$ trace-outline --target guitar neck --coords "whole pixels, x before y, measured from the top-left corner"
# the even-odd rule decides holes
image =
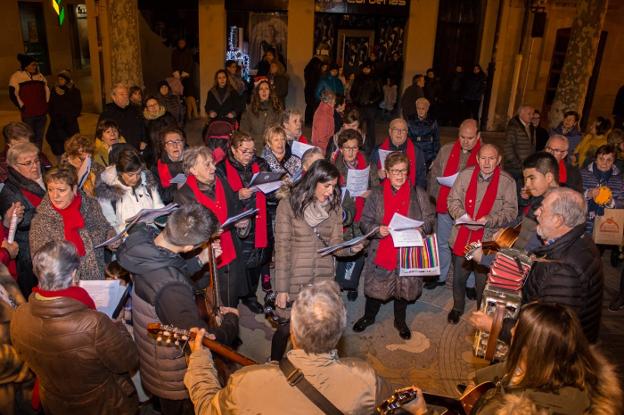
[[[203,345],[208,348],[212,351],[229,360],[239,364],[243,366],[255,365],[257,362],[237,352],[231,348],[216,341],[210,339],[205,336],[202,340]],[[191,336],[194,338],[194,335]]]

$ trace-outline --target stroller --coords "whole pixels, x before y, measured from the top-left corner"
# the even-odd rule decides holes
[[[228,148],[232,132],[238,129],[238,124],[235,120],[231,121],[215,119],[216,120],[209,121],[204,128],[202,135],[204,144],[212,150],[215,164],[224,159]]]

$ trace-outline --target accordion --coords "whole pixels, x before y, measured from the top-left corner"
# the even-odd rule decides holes
[[[484,292],[480,311],[492,317],[493,321],[491,332],[476,331],[473,347],[475,356],[489,360],[502,360],[508,352],[508,345],[498,340],[504,318],[517,318],[522,302],[522,286],[530,271],[532,260],[524,253],[516,249],[502,249],[497,254],[491,266]]]

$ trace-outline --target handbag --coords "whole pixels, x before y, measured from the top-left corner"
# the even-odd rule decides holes
[[[423,238],[423,246],[405,247],[399,248],[399,276],[432,276],[440,274],[440,267],[439,254],[436,233]]]
[[[343,290],[357,290],[361,274],[365,264],[365,258],[362,254],[352,258],[346,259],[338,258],[336,261],[336,275],[335,280]]]

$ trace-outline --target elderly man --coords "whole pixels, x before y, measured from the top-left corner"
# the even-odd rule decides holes
[[[547,140],[545,147],[545,151],[553,155],[557,160],[559,164],[559,182],[561,186],[568,187],[579,192],[583,192],[583,186],[582,177],[579,169],[568,162],[566,158],[568,154],[569,144],[568,139],[562,135],[553,135]]]
[[[430,102],[425,98],[418,98],[416,101],[416,113],[407,118],[410,138],[423,153],[428,167],[435,158],[440,148],[440,140],[438,124],[429,114]]]
[[[468,167],[459,174],[448,197],[448,213],[456,220],[448,243],[452,247],[454,266],[453,291],[454,305],[448,316],[448,321],[453,324],[457,324],[464,311],[466,286],[466,280],[471,271],[475,272],[477,305],[479,306],[486,280],[486,268],[464,258],[464,249],[469,243],[482,240],[489,241],[500,228],[515,220],[518,212],[517,206],[516,187],[513,178],[499,167],[502,158],[497,147],[491,144],[486,144],[481,147],[477,156],[477,165],[473,167]]]
[[[567,306],[576,312],[580,320],[587,339],[594,344],[598,339],[601,315],[604,278],[600,254],[591,237],[585,233],[585,222],[587,207],[583,195],[571,189],[562,187],[549,190],[536,212],[538,225],[537,232],[544,244],[531,252],[541,260],[534,262],[523,289],[523,302],[540,301],[551,302]],[[481,312],[474,312],[470,319],[471,323],[478,328],[490,331],[492,324],[492,319]],[[513,321],[505,321],[501,338],[508,341]]]
[[[25,297],[29,296],[33,286],[37,285],[37,281],[32,271],[31,257],[29,241],[29,232],[32,219],[45,194],[45,186],[43,180],[38,148],[33,143],[20,143],[11,146],[7,154],[8,168],[8,177],[0,194],[0,214],[4,218],[14,205],[21,205],[20,212],[23,212],[23,218],[16,230],[15,240],[19,246],[19,253],[16,259],[16,263],[19,287]]]
[[[127,86],[123,84],[116,84],[111,93],[112,102],[106,104],[98,120],[98,124],[103,120],[111,120],[116,122],[119,127],[119,132],[129,144],[142,151],[147,147],[147,140],[145,136],[145,127],[141,113],[133,105],[129,105],[129,91]]]
[[[533,114],[533,108],[529,106],[524,105],[519,108],[517,115],[510,120],[507,126],[505,134],[505,141],[503,146],[504,154],[504,168],[512,177],[520,183],[522,179],[522,162],[531,154],[535,152],[536,144],[535,129],[531,122]]]
[[[445,144],[440,150],[431,166],[427,189],[430,196],[436,200],[437,224],[436,232],[438,243],[441,270],[439,281],[429,281],[424,284],[425,289],[432,289],[445,284],[451,261],[451,251],[448,243],[453,225],[453,220],[448,213],[447,199],[452,187],[439,184],[437,178],[442,177],[449,177],[459,173],[467,166],[475,166],[477,162],[477,154],[481,145],[480,136],[475,119],[467,119],[462,122],[459,128],[458,138],[454,142]]]
[[[162,415],[176,414],[193,415],[193,407],[183,383],[186,362],[184,354],[177,348],[157,345],[147,332],[147,323],[158,322],[184,329],[195,327],[207,327],[207,322],[200,317],[194,298],[194,287],[189,278],[196,273],[208,262],[210,246],[205,247],[198,255],[185,260],[181,255],[195,250],[212,238],[217,229],[217,217],[206,208],[195,202],[181,207],[169,216],[165,229],[159,235],[153,228],[138,224],[117,252],[119,264],[133,275],[135,284],[132,294],[134,333],[139,352],[142,384],[147,391],[160,401]],[[231,344],[238,334],[238,323],[237,310],[224,307],[221,327],[211,330],[219,342]]]
[[[232,374],[226,387],[221,390],[210,352],[201,346],[201,341],[194,341],[185,382],[198,415],[229,413],[312,414],[329,413],[373,413],[376,405],[382,401],[388,392],[387,384],[375,374],[374,369],[364,361],[352,358],[340,359],[335,348],[346,326],[346,311],[341,298],[338,285],[332,281],[324,281],[302,288],[292,308],[290,334],[294,348],[279,362],[250,366]],[[334,411],[323,410],[312,401],[301,385],[308,383],[329,402],[328,407],[335,406]],[[409,407],[414,413],[424,413],[424,402],[420,402],[419,412]],[[204,330],[200,330],[196,339],[203,335]]]
[[[16,310],[11,321],[11,336],[14,346],[39,379],[41,401],[45,412],[51,414],[135,414],[138,410],[138,399],[130,375],[138,369],[137,348],[122,322],[115,323],[106,315],[95,310],[95,304],[87,292],[77,285],[77,274],[80,258],[73,244],[66,241],[51,241],[44,245],[33,257],[33,268],[40,281],[28,301]]]
[[[384,180],[386,175],[380,160],[380,151],[391,151],[389,152],[399,151],[406,154],[410,163],[410,180],[413,185],[425,189],[427,184],[426,176],[427,170],[423,153],[415,144],[408,139],[408,124],[403,118],[396,118],[390,122],[388,131],[389,135],[376,149],[371,156],[371,162],[377,164],[377,173],[380,179]]]

